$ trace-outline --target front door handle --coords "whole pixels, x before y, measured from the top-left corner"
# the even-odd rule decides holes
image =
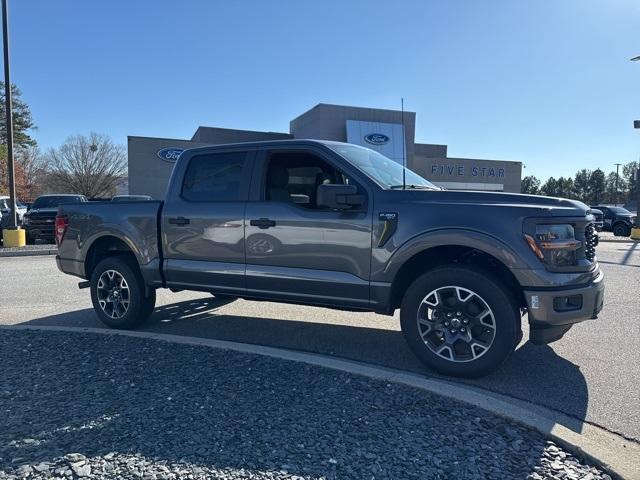
[[[176,217],[172,218],[169,218],[168,221],[171,224],[182,226],[190,223],[190,219],[183,217]]]
[[[276,221],[266,218],[259,218],[261,219],[256,219],[250,220],[250,225],[252,226],[256,226],[261,229],[265,229],[276,226]]]

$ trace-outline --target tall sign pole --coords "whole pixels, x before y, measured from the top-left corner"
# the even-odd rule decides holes
[[[640,157],[638,163],[635,173],[636,199],[636,218],[635,225],[631,232],[631,238],[635,240],[640,240]],[[634,129],[640,129],[640,120],[634,120]],[[632,58],[631,57],[631,61],[636,62],[640,61],[640,56],[636,56]]]
[[[4,47],[4,75],[5,97],[6,123],[7,156],[8,166],[8,180],[10,199],[10,209],[11,207],[9,227],[15,229],[17,226],[17,214],[14,167],[13,144],[13,128],[12,109],[9,52],[8,13],[7,0],[2,0],[3,45]]]

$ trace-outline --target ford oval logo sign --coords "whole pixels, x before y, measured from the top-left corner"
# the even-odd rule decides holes
[[[169,147],[161,149],[157,152],[157,156],[161,159],[165,161],[173,163],[176,162],[179,157],[184,151],[185,149],[173,147]]]
[[[386,135],[378,133],[373,133],[365,136],[364,139],[367,143],[374,145],[383,145],[389,142],[390,138]]]

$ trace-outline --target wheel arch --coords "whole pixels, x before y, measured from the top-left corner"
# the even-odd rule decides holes
[[[94,269],[102,259],[115,255],[124,256],[129,258],[135,266],[139,268],[140,264],[136,254],[135,244],[131,240],[126,237],[119,237],[111,234],[107,234],[98,237],[93,240],[87,248],[84,265],[85,273],[86,278],[91,278]]]
[[[622,220],[619,219],[619,220],[614,221],[611,226],[611,231],[613,232],[616,228],[618,226],[622,226],[626,228],[626,229],[630,229],[631,228],[626,221]]]
[[[515,298],[518,306],[525,307],[526,303],[522,288],[516,277],[504,261],[481,248],[467,245],[453,244],[430,246],[414,252],[408,257],[396,271],[391,283],[390,302],[392,308],[398,308],[407,289],[416,278],[428,271],[439,266],[450,264],[470,265],[477,267],[503,285]]]

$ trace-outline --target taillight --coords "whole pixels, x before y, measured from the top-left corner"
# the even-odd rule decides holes
[[[65,234],[68,227],[69,221],[68,217],[65,215],[57,215],[55,221],[55,235],[57,246],[60,246],[63,240]]]

